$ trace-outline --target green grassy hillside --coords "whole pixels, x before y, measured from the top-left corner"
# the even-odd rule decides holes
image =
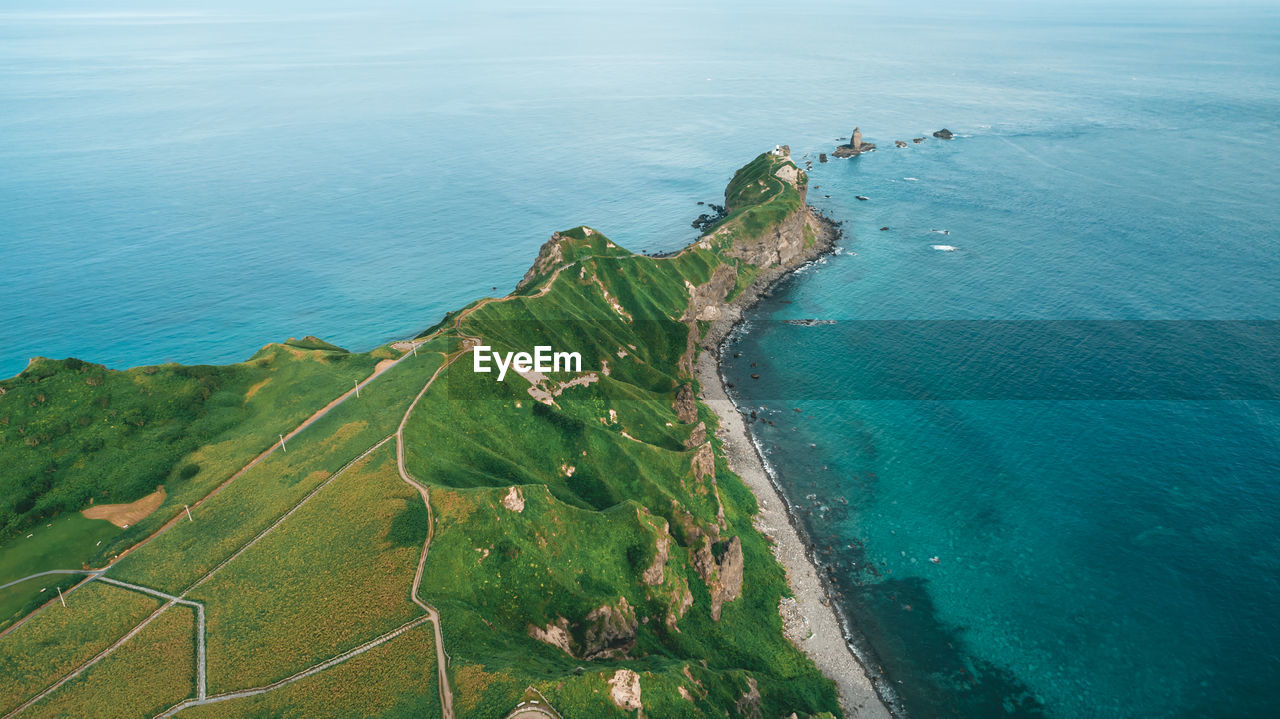
[[[731,214],[705,240],[665,259],[634,255],[588,227],[555,234],[512,296],[475,301],[420,336],[422,346],[288,441],[289,447],[244,467],[265,446],[405,347],[352,356],[311,337],[272,346],[243,366],[187,368],[169,366],[116,373],[76,362],[42,363],[6,384],[0,406],[23,431],[0,448],[23,461],[11,487],[29,501],[11,507],[11,528],[62,519],[88,502],[135,499],[164,484],[170,509],[191,502],[194,512],[113,562],[105,576],[139,586],[110,593],[166,591],[203,607],[208,627],[192,629],[190,605],[177,605],[86,673],[32,705],[30,715],[79,710],[91,693],[103,693],[122,716],[145,716],[196,696],[199,672],[190,641],[155,646],[172,632],[207,641],[209,704],[180,705],[181,715],[258,716],[326,714],[502,718],[521,700],[541,696],[567,717],[720,717],[830,716],[840,711],[834,687],[784,636],[777,606],[789,588],[766,539],[752,526],[757,501],[724,460],[713,413],[695,401],[694,361],[709,311],[769,269],[749,264],[734,243],[785,233],[798,248],[812,231],[802,213],[804,179],[787,159],[763,154],[737,173],[725,197]],[[0,664],[24,681],[4,698],[15,706],[67,675],[85,656],[59,654],[53,643],[73,632],[89,636],[94,649],[122,636],[147,603],[109,608],[97,601],[103,583],[94,580],[0,638]],[[473,372],[472,347],[479,342],[505,353],[545,345],[582,354],[582,371],[505,376]],[[102,543],[113,554],[156,529],[167,514]],[[264,694],[236,693],[271,684]]]
[[[45,519],[97,503],[131,502],[161,486],[191,481],[201,470],[200,464],[181,462],[189,453],[226,433],[249,434],[254,429],[243,425],[278,417],[281,410],[320,408],[305,402],[291,402],[289,397],[334,396],[349,387],[354,379],[366,377],[377,360],[370,355],[355,355],[308,337],[313,342],[266,346],[246,363],[223,366],[162,365],[115,371],[73,358],[64,360],[35,359],[19,376],[0,382],[0,488],[0,542]]]

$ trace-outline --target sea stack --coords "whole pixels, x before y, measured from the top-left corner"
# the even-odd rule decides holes
[[[859,127],[855,127],[848,144],[838,146],[834,151],[833,155],[838,158],[845,158],[872,151],[876,148],[875,144],[862,142],[862,134]]]

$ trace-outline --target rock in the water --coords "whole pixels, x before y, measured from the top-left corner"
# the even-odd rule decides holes
[[[880,228],[880,231],[889,231],[890,229],[890,227],[886,226]]]
[[[940,130],[933,133],[933,136],[941,139],[948,140],[953,139],[954,133],[945,128]]]
[[[708,203],[707,206],[713,211],[710,213],[704,213],[699,215],[691,224],[692,227],[701,231],[706,231],[727,216],[728,212],[724,206]]]
[[[868,201],[869,199],[868,197],[860,195],[858,195],[854,198],[860,201]]]
[[[859,128],[855,127],[848,144],[841,145],[837,147],[833,154],[837,158],[845,158],[872,151],[876,149],[876,145],[872,143],[866,143],[862,142],[862,134]]]
[[[828,162],[828,157],[826,153],[820,153],[819,156],[819,161],[820,163],[824,163]]]
[[[897,140],[895,142],[895,146],[898,148],[906,148],[908,145],[905,141]]]
[[[918,144],[925,142],[927,138],[923,137],[919,137],[917,138],[913,138],[912,142]]]

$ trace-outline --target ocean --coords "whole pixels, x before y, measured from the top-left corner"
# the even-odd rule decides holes
[[[1161,320],[1188,334],[1181,376],[1213,375],[1223,357],[1205,337],[1245,341],[1243,329],[1279,319],[1280,13],[1273,5],[1118,2],[1049,7],[1014,2],[910,5],[647,4],[643,6],[401,3],[134,3],[113,7],[18,0],[0,12],[0,376],[17,374],[31,356],[76,357],[109,365],[241,361],[265,343],[310,334],[357,350],[416,333],[470,300],[509,291],[552,231],[587,223],[632,250],[671,251],[695,238],[696,201],[717,202],[735,168],[779,142],[814,161],[809,200],[844,225],[841,252],[796,275],[753,311],[731,350],[767,369],[755,388],[742,361],[725,371],[767,421],[752,425],[857,628],[856,643],[912,716],[1261,717],[1279,706],[1280,408],[1264,386],[1190,398],[1114,384],[1071,392],[1044,381],[1028,399],[972,361],[947,372],[930,340],[975,326],[980,348],[1077,347],[1062,340],[1106,326],[1118,342]],[[857,126],[880,150],[851,160],[815,161]],[[873,355],[867,328],[890,327],[916,338]],[[931,371],[904,375],[916,395],[877,394],[876,387],[918,365]],[[1014,336],[982,330],[1020,320]],[[835,320],[835,325],[799,326],[784,319]],[[945,126],[958,135],[947,143],[928,135]],[[829,391],[806,393],[818,372]]]

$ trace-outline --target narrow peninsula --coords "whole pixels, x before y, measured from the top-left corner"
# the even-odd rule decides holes
[[[476,301],[414,338],[355,354],[313,338],[269,345],[245,363],[218,367],[165,365],[116,371],[82,361],[37,359],[19,376],[0,382],[0,464],[6,467],[0,548],[0,661],[9,680],[0,690],[0,716],[86,715],[107,704],[121,716],[356,715],[470,717],[889,717],[848,647],[806,551],[718,379],[715,349],[749,304],[775,280],[832,249],[837,231],[805,204],[807,177],[782,148],[751,160],[728,184],[722,216],[709,219],[700,238],[677,253],[659,257],[631,253],[590,227],[553,234],[512,294]],[[477,357],[492,358],[503,371],[480,371]]]

